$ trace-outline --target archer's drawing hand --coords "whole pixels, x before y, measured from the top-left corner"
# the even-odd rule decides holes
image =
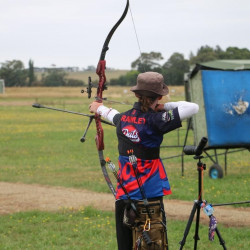
[[[157,104],[155,108],[156,113],[157,112],[164,111],[165,109],[164,108],[164,104]]]
[[[89,105],[89,111],[92,113],[97,113],[97,109],[100,108],[98,107],[104,104],[101,102],[97,102],[95,101],[93,102]]]

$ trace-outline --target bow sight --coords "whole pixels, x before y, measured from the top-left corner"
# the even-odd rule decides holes
[[[92,92],[92,88],[98,88],[98,84],[94,84],[92,81],[91,77],[89,75],[88,80],[88,84],[86,90],[82,89],[81,92],[82,94],[86,92],[88,95],[89,100],[91,97]],[[106,98],[98,99],[100,98],[96,97],[94,98],[98,101],[106,100]],[[104,86],[104,90],[107,90],[107,86],[105,82]]]
[[[88,98],[90,99],[92,94],[92,88],[98,88],[98,84],[96,83],[95,85],[92,81],[90,75],[88,78],[88,84],[85,90],[83,88],[81,91],[82,94],[86,93],[88,94]],[[95,96],[95,100],[98,102],[107,101],[111,103],[115,103],[125,105],[131,105],[130,103],[122,102],[111,100],[107,98],[101,97],[103,98],[101,98],[97,96]],[[108,88],[106,82],[104,84],[104,88],[102,89],[107,90]]]

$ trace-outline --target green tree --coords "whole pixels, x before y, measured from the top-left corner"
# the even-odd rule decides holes
[[[28,86],[32,86],[32,83],[36,81],[36,77],[34,73],[34,63],[30,58],[29,62],[28,75]]]
[[[242,48],[242,49],[235,47],[228,47],[224,53],[224,59],[250,59],[250,51],[246,48]]]
[[[218,55],[215,50],[211,47],[207,45],[205,46],[200,46],[202,47],[198,49],[197,54],[196,56],[190,58],[190,62],[191,66],[193,64],[200,63],[204,62],[211,61],[218,59]]]
[[[77,79],[67,78],[66,81],[66,85],[64,86],[82,86],[86,85],[84,81]]]
[[[121,76],[117,79],[111,79],[109,84],[111,85],[128,86],[132,86],[136,84],[136,80],[139,73],[140,72],[136,71],[132,70],[132,71],[127,72],[126,75],[123,75]]]
[[[158,73],[161,69],[161,64],[158,62],[164,59],[161,54],[160,52],[151,52],[149,53],[142,53],[140,57],[133,62],[132,61],[131,68],[134,69],[135,69],[140,72],[153,71],[157,71]]]
[[[163,66],[163,73],[164,77],[167,81],[167,84],[170,85],[183,85],[184,83],[184,73],[189,71],[189,61],[184,58],[184,55],[176,52],[177,53],[173,53],[166,63]]]
[[[241,49],[237,47],[229,47],[224,51],[217,45],[214,50],[213,48],[206,45],[207,46],[203,46],[197,51],[197,55],[195,56],[192,54],[190,54],[190,62],[191,66],[193,64],[199,63],[216,60],[221,59],[250,59],[250,52],[247,48],[243,48]]]
[[[6,61],[5,63],[2,63],[0,70],[0,78],[4,79],[5,81],[5,86],[7,87],[20,86],[24,86],[26,85],[27,71],[25,70],[23,62],[22,62],[19,60],[14,60],[10,61]]]
[[[214,50],[215,54],[216,54],[218,59],[224,59],[225,55],[225,53],[221,48],[218,44]]]
[[[67,73],[61,70],[55,69],[50,69],[46,74],[42,76],[42,82],[44,86],[63,86],[67,85],[67,82],[65,78],[67,75]]]

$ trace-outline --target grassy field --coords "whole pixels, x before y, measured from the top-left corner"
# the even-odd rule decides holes
[[[64,250],[69,249],[97,250],[101,249],[106,250],[116,250],[115,229],[114,215],[110,212],[103,212],[88,208],[82,208],[76,211],[70,210],[62,210],[56,213],[42,212],[35,211],[33,212],[18,213],[6,216],[1,216],[0,233],[0,249],[14,249],[21,250],[25,249],[48,250],[53,249]],[[220,231],[228,249],[233,250],[240,249],[249,250],[249,234],[250,230],[245,228],[227,228],[220,225]],[[169,249],[179,249],[179,243],[182,239],[185,226],[185,222],[177,221],[168,221],[168,231]],[[199,232],[200,240],[198,243],[198,249],[207,249],[218,250],[222,249],[216,236],[214,242],[208,241],[208,226],[200,225]],[[192,225],[184,247],[184,249],[193,249],[194,239],[193,241],[194,229],[194,225]]]
[[[81,88],[7,88],[5,94],[0,96],[0,150],[0,181],[45,184],[88,189],[99,192],[109,192],[99,166],[98,158],[94,140],[95,134],[95,128],[94,124],[90,127],[85,144],[81,143],[80,139],[87,125],[88,118],[76,115],[42,109],[32,108],[32,103],[39,102],[44,105],[81,112],[88,113],[88,106],[91,101],[86,96],[81,94]],[[87,209],[83,211],[63,211],[56,213],[34,212],[21,213],[0,217],[1,222],[0,231],[0,249],[80,249],[101,249],[116,249],[115,240],[113,214]],[[249,151],[228,154],[228,175],[222,179],[214,180],[210,179],[207,170],[204,176],[204,198],[213,203],[217,203],[249,200],[250,164]],[[196,161],[190,156],[185,156],[185,175],[181,176],[181,161],[180,157],[164,160],[173,193],[170,198],[191,201],[197,198],[197,179]],[[249,228],[223,228],[223,236],[230,241],[230,249],[249,249]],[[105,156],[109,156],[115,164],[117,159],[117,144],[114,127],[103,125],[105,134]],[[115,100],[132,104],[135,100],[128,88],[110,87],[105,97]],[[173,221],[168,223],[170,228],[171,249],[178,249],[177,245],[182,236],[185,223],[177,221]],[[173,100],[184,100],[183,87],[170,87],[171,97],[162,101]],[[198,249],[221,249],[218,243],[209,243],[206,236],[200,243],[202,247]],[[161,157],[168,157],[182,153],[179,148],[168,148],[162,150]],[[163,145],[177,145],[176,133],[174,132],[166,136]],[[130,105],[106,104],[121,111],[128,109]],[[182,144],[186,131],[184,122],[183,129],[179,131]],[[189,133],[188,144],[193,144],[192,133]],[[208,167],[213,163],[208,159],[203,159]],[[202,235],[207,235],[207,227],[202,227]],[[105,221],[96,220],[98,215],[102,218],[110,218]],[[192,243],[187,243],[186,249],[192,249]],[[223,155],[219,159],[223,164]]]

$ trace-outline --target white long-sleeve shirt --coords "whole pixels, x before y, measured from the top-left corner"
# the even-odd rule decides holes
[[[181,121],[182,121],[185,119],[189,118],[195,114],[198,113],[199,109],[199,107],[197,104],[189,102],[183,101],[180,101],[176,102],[169,102],[164,104],[164,109],[167,111],[171,110],[177,107]],[[105,119],[113,123],[113,119],[115,115],[119,113],[117,110],[110,108],[107,107],[103,105],[102,105],[98,107],[97,112],[100,115]]]

